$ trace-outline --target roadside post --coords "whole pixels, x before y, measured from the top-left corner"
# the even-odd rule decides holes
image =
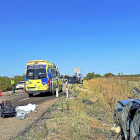
[[[66,96],[68,99],[68,81],[66,79]]]
[[[122,85],[122,80],[123,72],[121,72],[121,83]]]
[[[58,76],[56,79],[57,84],[56,91],[56,97],[58,97]]]
[[[52,81],[52,93],[54,96],[53,84],[53,77],[51,81]]]

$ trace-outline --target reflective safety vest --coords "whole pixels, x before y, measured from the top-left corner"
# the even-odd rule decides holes
[[[15,84],[14,80],[11,80],[11,84]]]

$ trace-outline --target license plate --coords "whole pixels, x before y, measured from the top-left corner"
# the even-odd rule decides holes
[[[28,90],[34,90],[36,88],[28,88]]]
[[[41,93],[37,92],[35,93],[33,93],[33,95],[37,95]]]

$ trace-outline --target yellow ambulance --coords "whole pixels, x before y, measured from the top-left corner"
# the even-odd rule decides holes
[[[62,90],[62,80],[60,78],[60,74],[58,69],[55,65],[55,64],[48,62],[50,61],[42,60],[33,60],[28,62],[26,66],[24,78],[26,82],[25,87],[26,94],[27,92],[29,96],[30,97],[37,94],[44,93],[51,93],[51,94],[55,93],[57,86],[60,93]]]

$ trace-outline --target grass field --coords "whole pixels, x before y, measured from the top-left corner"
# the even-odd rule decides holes
[[[68,99],[64,96],[58,99],[58,100],[48,111],[44,116],[42,120],[41,120],[31,128],[29,132],[23,137],[17,139],[34,139],[39,140],[37,139],[43,140],[41,139],[53,140],[57,139],[64,140],[91,140],[89,139],[96,140],[114,140],[116,136],[111,133],[110,129],[114,124],[113,116],[113,112],[115,105],[117,101],[132,98],[134,94],[131,91],[132,88],[135,87],[139,88],[139,82],[135,81],[123,80],[111,78],[98,78],[85,81],[83,85],[72,85],[69,89],[72,93]],[[139,95],[135,95],[135,98],[140,98]]]

